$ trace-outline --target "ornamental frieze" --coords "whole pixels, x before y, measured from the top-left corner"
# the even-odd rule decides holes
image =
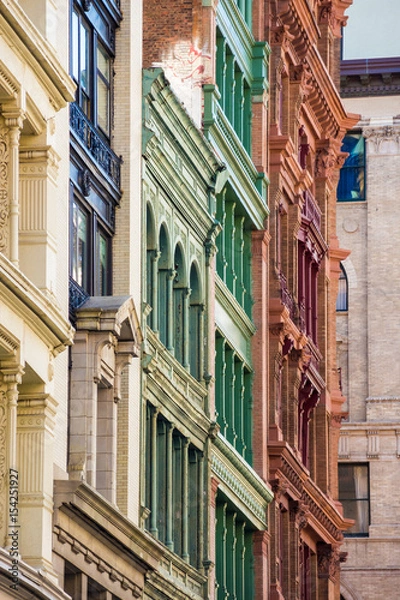
[[[367,140],[370,153],[381,154],[396,154],[400,152],[400,126],[396,125],[386,125],[381,127],[367,127],[363,129],[363,137]]]

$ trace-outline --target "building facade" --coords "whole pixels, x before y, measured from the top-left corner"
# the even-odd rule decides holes
[[[336,450],[343,402],[335,360],[335,303],[340,261],[346,256],[335,235],[336,186],[343,155],[340,148],[345,130],[355,122],[347,116],[337,91],[341,27],[346,21],[344,11],[351,3],[333,2],[225,2],[179,2],[172,13],[168,2],[146,3],[144,14],[144,65],[150,69],[161,67],[174,93],[180,99],[196,126],[201,128],[225,169],[218,174],[209,213],[214,220],[210,278],[210,296],[203,309],[208,329],[208,346],[198,378],[208,391],[206,414],[211,423],[208,459],[211,463],[207,508],[208,536],[204,546],[204,567],[212,564],[207,585],[210,598],[339,598],[342,532],[349,525],[343,518],[337,500]],[[164,207],[158,217],[148,212],[151,257],[147,269],[147,294],[154,302],[146,324],[167,349],[191,374],[192,360],[176,352],[172,334],[180,319],[176,311],[158,330],[153,319],[163,319],[154,289],[166,288],[164,296],[172,298],[181,278],[175,265],[182,264],[179,238],[162,222],[179,214]],[[163,438],[168,457],[168,434],[174,438],[176,424],[157,415],[168,401],[163,392],[159,409],[151,399],[151,423]],[[175,545],[168,541],[168,495],[162,532],[150,529],[175,551]],[[176,257],[175,263],[163,263],[163,247]],[[173,282],[161,274],[155,263],[163,264]],[[160,498],[159,492],[149,489],[148,498]],[[179,416],[190,423],[191,411]],[[146,443],[150,457],[158,456]],[[186,291],[189,308],[192,291]],[[271,503],[270,485],[276,495]],[[189,273],[190,260],[182,273]]]
[[[336,89],[340,29],[349,0],[184,0],[170,1],[88,0],[0,0],[0,272],[0,463],[1,597],[67,600],[191,599],[195,600],[338,599],[342,533],[348,525],[337,502],[336,453],[342,398],[335,361],[334,305],[341,260],[346,256],[335,236],[335,198],[341,139],[355,121],[347,116]]]
[[[342,62],[341,92],[347,109],[360,114],[361,118],[345,138],[343,150],[348,153],[338,189],[337,230],[341,244],[352,252],[343,262],[337,308],[337,351],[343,391],[346,398],[339,448],[339,488],[345,516],[354,520],[354,525],[347,532],[344,549],[349,554],[342,573],[342,596],[345,600],[367,598],[396,597],[399,583],[398,555],[400,550],[397,508],[390,498],[394,494],[399,468],[399,420],[398,367],[394,342],[389,349],[382,339],[383,316],[390,311],[395,321],[398,299],[399,264],[393,246],[397,237],[397,214],[396,191],[399,185],[398,174],[399,153],[398,132],[400,65],[398,57],[351,59]]]
[[[68,73],[68,48],[65,9],[56,3],[0,2],[1,51],[0,72],[1,217],[0,350],[1,391],[0,418],[0,501],[1,561],[0,594],[2,598],[28,597],[65,598],[58,584],[52,555],[53,467],[65,469],[68,347],[73,340],[73,330],[68,319],[67,275],[68,271],[68,103],[73,99],[74,87]]]
[[[335,466],[342,397],[337,376],[334,352],[335,340],[334,315],[339,263],[347,254],[340,249],[335,230],[336,189],[342,156],[340,146],[346,127],[353,121],[346,114],[337,90],[341,29],[346,23],[344,11],[350,3],[332,2],[325,3],[279,2],[270,4],[269,35],[271,46],[270,71],[270,126],[269,135],[270,171],[270,201],[269,352],[268,435],[269,477],[275,493],[275,502],[271,505],[269,528],[271,539],[271,598],[339,598],[339,580],[340,564],[345,558],[341,551],[342,532],[346,527],[337,503],[337,479]]]

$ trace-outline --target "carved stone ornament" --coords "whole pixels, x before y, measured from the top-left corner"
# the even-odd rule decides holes
[[[317,151],[315,165],[315,176],[323,178],[330,178],[334,169],[337,167],[337,159],[335,151],[331,148],[322,148]]]
[[[9,160],[8,137],[7,129],[3,127],[0,131],[0,251],[4,252],[7,246],[8,230],[9,201],[8,194],[8,166]]]
[[[279,478],[270,481],[270,483],[274,494],[275,502],[279,503],[282,497],[284,497],[287,492],[289,485],[287,481],[283,479]]]
[[[344,11],[351,3],[347,1],[339,5],[332,0],[319,0],[319,24],[326,24],[330,26],[335,36],[341,37],[341,30],[346,24],[348,17],[344,15]]]
[[[301,94],[303,98],[307,98],[310,94],[313,88],[312,75],[311,69],[305,60],[297,65],[291,66],[290,71],[290,81],[293,85],[296,83],[300,85]]]
[[[329,579],[334,582],[338,573],[342,559],[342,556],[338,546],[334,546],[323,542],[318,542],[317,547],[318,575],[320,579]]]
[[[400,142],[400,129],[398,126],[386,125],[382,127],[372,127],[364,128],[363,132],[363,136],[370,142],[374,144],[375,152],[379,154],[382,149],[382,142],[394,142],[397,146],[397,151],[399,150]]]
[[[285,50],[287,50],[290,43],[291,43],[295,36],[289,33],[290,29],[288,25],[284,25],[280,20],[281,19],[276,19],[271,31],[271,46],[281,46]]]
[[[308,520],[310,513],[308,505],[301,501],[290,501],[290,510],[292,517],[300,530],[305,528],[308,524]]]

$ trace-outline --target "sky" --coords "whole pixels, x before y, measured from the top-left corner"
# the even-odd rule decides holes
[[[400,56],[400,0],[353,0],[353,5],[348,8],[345,14],[349,17],[344,31],[343,50],[343,56],[345,60],[361,58],[374,58]]]

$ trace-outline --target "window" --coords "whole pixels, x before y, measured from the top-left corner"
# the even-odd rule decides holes
[[[318,281],[319,263],[315,250],[303,242],[299,242],[298,249],[298,285],[300,321],[301,328],[317,345],[318,317]]]
[[[340,271],[337,300],[336,303],[336,312],[344,312],[348,310],[348,286],[347,277],[344,269],[342,265],[340,265]]]
[[[339,500],[342,504],[345,518],[354,519],[355,523],[353,527],[348,530],[344,535],[349,536],[368,537],[370,520],[369,487],[369,464],[343,463],[339,465]]]
[[[107,224],[89,203],[84,202],[78,195],[74,195],[71,206],[71,276],[73,281],[88,294],[94,296],[110,295],[111,291],[111,230]]]
[[[337,197],[338,201],[360,201],[365,200],[365,141],[361,133],[350,133],[345,136],[341,150],[349,154],[340,172],[340,178],[337,193]]]
[[[150,510],[146,528],[172,551],[196,568],[201,567],[202,555],[202,526],[204,515],[203,490],[204,464],[203,452],[192,444],[188,437],[183,435],[149,403],[147,407],[146,432],[147,443],[146,464],[146,505]]]
[[[250,465],[252,462],[252,429],[253,425],[252,406],[252,374],[243,361],[223,337],[217,332],[216,341],[216,400],[217,420],[220,426],[221,433],[243,457]]]
[[[217,30],[217,54],[216,58],[217,64],[217,83],[220,94],[220,105],[229,121],[247,152],[250,153],[251,147],[251,87],[221,32]]]
[[[230,187],[217,197],[217,218],[222,226],[222,232],[217,238],[217,273],[250,318],[252,306],[251,289],[251,232],[234,194]]]
[[[76,103],[93,125],[99,129],[108,139],[110,135],[111,93],[111,67],[112,57],[109,38],[110,34],[110,28],[103,16],[93,7],[85,13],[80,12],[77,5],[72,10],[71,25],[71,68],[72,76],[77,86],[76,93]]]
[[[90,2],[75,0],[71,3],[70,72],[76,86],[75,102],[70,105],[70,176],[71,180],[70,221],[70,312],[72,320],[74,311],[88,296],[103,296],[111,294],[112,246],[115,209],[121,198],[121,158],[116,155],[110,144],[112,129],[112,66],[115,50],[115,34],[122,16],[116,6],[104,1]]]
[[[254,598],[254,569],[253,546],[253,533],[243,515],[218,492],[216,507],[216,594],[217,600],[224,600],[229,597],[239,600]]]

